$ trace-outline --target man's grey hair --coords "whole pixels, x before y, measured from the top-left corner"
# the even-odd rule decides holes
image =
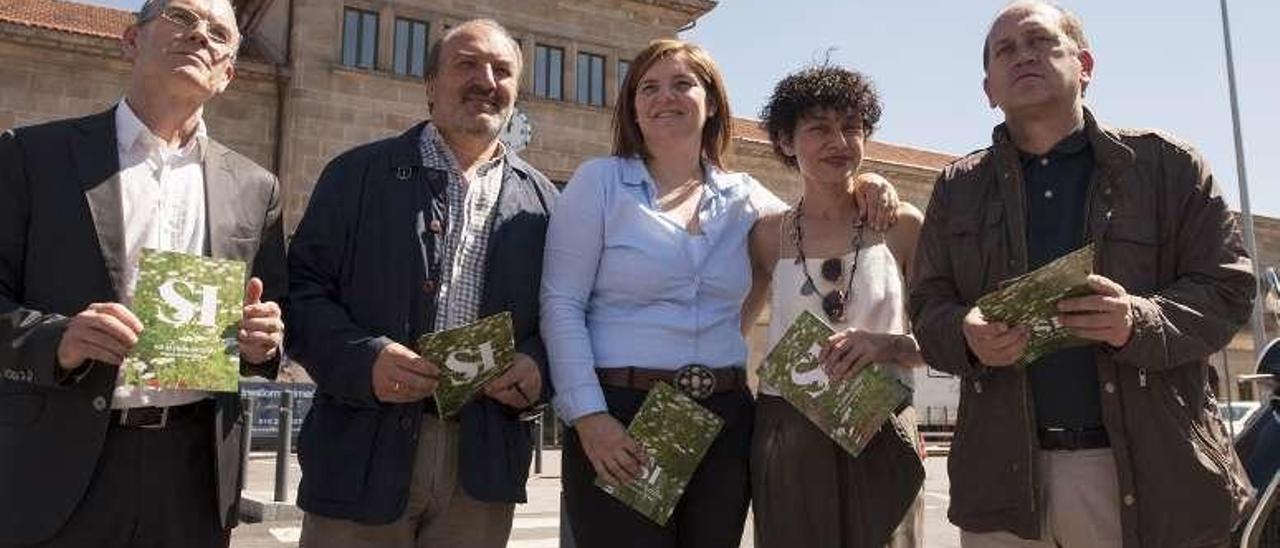
[[[135,14],[135,25],[142,25],[158,17],[161,13],[169,4],[171,0],[146,0]],[[243,42],[243,36],[239,36],[239,29],[236,27],[237,37],[235,47],[231,52],[232,60],[234,61]],[[232,7],[233,18],[234,16],[234,5],[231,0],[227,0]],[[234,21],[233,22],[238,25],[238,22]]]
[[[1017,0],[1009,4],[999,12],[988,28],[988,32],[984,35],[983,52],[983,64],[984,72],[989,66],[990,44],[989,40],[996,21],[1002,16],[1010,11],[1030,9],[1037,7],[1047,7],[1057,11],[1060,16],[1060,27],[1064,34],[1075,42],[1079,50],[1091,50],[1089,42],[1084,32],[1084,26],[1082,20],[1075,14],[1055,2],[1044,0]]]
[[[424,80],[431,81],[439,72],[443,47],[445,43],[462,31],[470,28],[481,27],[494,31],[506,40],[515,54],[516,60],[516,77],[521,74],[523,67],[523,57],[520,44],[506,28],[495,20],[487,18],[480,18],[466,21],[450,28],[437,39],[433,41],[428,53],[424,68]]]

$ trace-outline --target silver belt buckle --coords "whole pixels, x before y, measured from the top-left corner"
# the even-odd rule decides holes
[[[703,400],[715,393],[716,379],[711,369],[705,366],[697,364],[689,364],[676,371],[674,379],[676,387],[695,400]]]

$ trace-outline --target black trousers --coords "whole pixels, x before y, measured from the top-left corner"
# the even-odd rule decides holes
[[[227,548],[231,532],[222,528],[217,507],[214,435],[215,403],[209,400],[201,403],[198,413],[169,423],[165,429],[153,430],[110,426],[90,487],[68,521],[53,539],[37,546],[50,548]]]
[[[662,528],[595,486],[596,475],[574,430],[569,429],[565,439],[562,466],[562,483],[566,509],[577,548],[737,548],[740,544],[750,497],[749,453],[754,417],[754,401],[747,388],[738,391],[713,395],[700,403],[725,420],[725,425],[695,472],[667,525]],[[604,386],[604,392],[609,412],[625,424],[629,424],[643,402],[647,392]]]

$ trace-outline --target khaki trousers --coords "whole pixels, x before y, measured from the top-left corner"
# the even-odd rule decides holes
[[[1070,451],[1039,451],[1037,459],[1042,488],[1038,495],[1038,503],[1044,508],[1041,539],[1023,539],[1009,532],[979,533],[961,531],[961,546],[965,548],[1116,548],[1122,547],[1122,533],[1120,517],[1120,498],[1113,454],[1110,448]]]
[[[511,531],[515,504],[480,502],[467,495],[458,482],[459,427],[457,423],[440,420],[433,415],[425,415],[420,431],[405,515],[390,524],[370,525],[308,513],[304,517],[299,548],[501,548],[505,546]]]

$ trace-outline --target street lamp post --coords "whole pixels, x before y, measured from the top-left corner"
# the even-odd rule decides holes
[[[1241,222],[1245,244],[1251,256],[1256,280],[1262,281],[1262,267],[1255,243],[1254,226],[1249,199],[1243,141],[1239,114],[1237,90],[1235,75],[1227,4],[1226,0],[1220,0],[1220,6],[1223,31],[1233,127],[1241,210]],[[1251,330],[1253,335],[1255,358],[1265,348],[1267,340],[1265,329],[1264,302],[1264,294],[1260,292],[1255,300],[1251,323]]]

